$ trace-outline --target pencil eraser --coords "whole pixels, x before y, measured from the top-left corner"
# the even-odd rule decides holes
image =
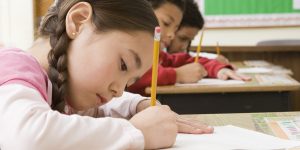
[[[156,28],[155,26],[154,40],[156,41],[160,41],[161,31],[160,27],[158,25]]]
[[[155,33],[160,33],[161,31],[160,27],[158,26],[156,27],[155,28]]]

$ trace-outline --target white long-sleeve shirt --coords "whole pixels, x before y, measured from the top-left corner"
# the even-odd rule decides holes
[[[144,149],[144,137],[140,130],[136,129],[127,119],[136,113],[136,107],[139,102],[146,98],[139,95],[124,92],[122,96],[114,99],[102,107],[98,108],[101,113],[97,113],[97,117],[110,116],[103,118],[96,118],[87,116],[71,115],[66,115],[52,110],[48,103],[51,101],[47,95],[47,83],[44,72],[39,70],[39,66],[33,57],[20,50],[10,50],[6,51],[0,51],[0,142],[0,150],[51,150],[55,149],[68,150],[72,150],[121,149]],[[22,62],[22,66],[17,62]],[[113,117],[122,117],[120,118],[111,118]],[[36,72],[32,75],[30,74]]]

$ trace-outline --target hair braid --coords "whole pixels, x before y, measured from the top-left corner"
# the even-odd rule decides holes
[[[69,46],[69,44],[71,40],[68,36],[66,32],[65,21],[66,13],[64,12],[58,12],[58,13],[54,15],[53,19],[57,19],[53,21],[56,23],[56,27],[54,31],[50,32],[50,44],[52,49],[50,51],[48,55],[49,69],[48,74],[53,86],[52,102],[51,107],[56,110],[63,111],[64,102],[65,94],[66,96],[68,78],[67,59],[67,50]]]

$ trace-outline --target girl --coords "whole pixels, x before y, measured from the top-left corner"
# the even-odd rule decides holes
[[[126,84],[141,76],[151,65],[151,60],[154,29],[157,23],[154,13],[148,3],[142,0],[58,0],[49,10],[42,23],[40,31],[42,35],[27,52],[17,49],[6,49],[0,51],[0,134],[0,149],[28,149],[32,150],[73,149],[153,149],[173,146],[177,132],[196,133],[205,133],[207,128],[180,119],[166,106],[157,106],[148,108],[149,101],[144,97],[128,93],[123,93]],[[76,113],[96,117],[108,116],[106,118],[96,118],[71,115]],[[119,119],[109,117],[119,117]]]
[[[193,83],[198,81],[204,77],[224,79],[225,80],[230,78],[238,80],[249,80],[248,77],[244,77],[236,74],[232,69],[232,67],[228,64],[223,64],[216,60],[212,60],[204,58],[200,58],[198,63],[193,63],[195,59],[188,54],[184,53],[169,54],[163,51],[160,51],[160,64],[158,68],[158,85],[172,85],[176,83]],[[173,39],[182,19],[184,10],[184,0],[148,0],[151,4],[158,19],[162,31],[161,38],[161,50],[166,49],[170,44]],[[151,70],[148,70],[137,82],[128,88],[128,91],[145,95],[145,88],[150,86],[151,82]]]

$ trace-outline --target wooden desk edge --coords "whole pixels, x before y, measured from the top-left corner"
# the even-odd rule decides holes
[[[209,85],[189,86],[173,86],[175,85],[167,86],[161,86],[157,87],[157,94],[177,94],[196,93],[225,93],[244,92],[280,92],[291,91],[295,91],[300,89],[300,84],[298,83],[293,83],[295,84],[279,85],[255,85],[251,86],[239,85],[232,85],[231,84],[230,89],[228,85],[226,86],[214,85]],[[148,86],[145,90],[145,91],[148,95],[150,93],[150,89]]]
[[[223,52],[284,52],[293,51],[297,52],[300,51],[300,45],[290,46],[257,46],[253,45],[255,46],[220,46],[220,48],[222,51]],[[215,46],[203,46],[202,49],[203,52],[211,52],[215,53]],[[193,51],[195,51],[197,47],[198,46],[191,46],[190,50]]]

